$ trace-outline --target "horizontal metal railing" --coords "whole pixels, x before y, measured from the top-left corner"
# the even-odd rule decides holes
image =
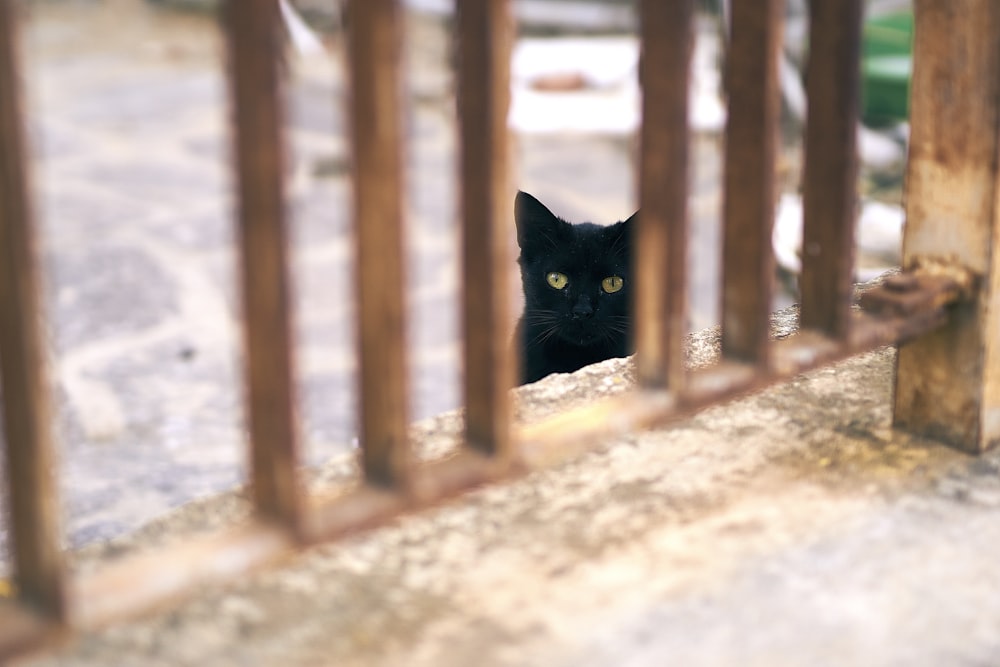
[[[728,53],[729,115],[725,155],[721,362],[693,372],[684,367],[688,165],[687,89],[695,19],[695,0],[640,0],[642,123],[640,134],[636,320],[638,385],[632,393],[524,427],[512,426],[510,396],[514,364],[508,342],[507,247],[512,201],[506,121],[512,26],[508,0],[457,0],[457,73],[464,283],[478,290],[464,296],[465,446],[452,457],[417,465],[407,435],[402,247],[401,8],[395,0],[347,0],[359,320],[361,485],[335,498],[306,498],[299,470],[283,161],[279,20],[276,0],[231,0],[225,12],[234,121],[251,479],[257,522],[203,540],[112,563],[95,573],[68,578],[59,545],[47,381],[40,331],[33,226],[18,81],[16,22],[10,0],[0,2],[0,350],[16,600],[0,604],[0,659],[70,628],[98,627],[193,590],[199,583],[238,575],[302,546],[368,527],[491,481],[511,478],[565,459],[619,431],[645,428],[865,350],[911,340],[934,351],[957,339],[982,360],[975,376],[954,379],[963,395],[978,395],[971,434],[951,441],[975,452],[994,442],[982,411],[1000,400],[990,389],[1000,375],[985,304],[991,303],[994,252],[979,262],[976,248],[953,248],[939,258],[928,241],[944,224],[961,225],[964,234],[997,248],[996,204],[942,215],[934,174],[955,172],[949,186],[978,187],[998,202],[997,131],[1000,9],[989,0],[963,0],[964,13],[945,9],[951,0],[920,0],[917,4],[917,54],[907,211],[919,230],[907,229],[906,272],[863,296],[864,312],[851,309],[861,0],[813,0],[804,186],[805,218],[800,333],[775,342],[769,328],[773,271],[771,244],[780,107],[777,77],[783,10],[782,2],[734,0]],[[909,345],[900,356],[896,420],[913,425],[905,400],[922,372],[944,374],[957,361],[940,353],[923,372],[907,361]],[[941,154],[942,141],[932,132],[948,120],[950,139],[978,137],[989,150]],[[946,405],[915,425],[933,436],[967,416]],[[929,88],[950,72],[966,106],[938,100]]]

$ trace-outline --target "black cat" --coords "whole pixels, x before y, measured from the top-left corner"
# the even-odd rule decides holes
[[[515,198],[515,219],[520,255],[518,259],[526,305],[515,334],[515,344],[519,345],[522,365],[520,379],[522,384],[533,382],[555,372],[572,372],[588,364],[631,354],[631,285],[630,256],[635,214],[625,221],[606,226],[589,223],[571,224],[555,216],[533,196],[520,191]]]

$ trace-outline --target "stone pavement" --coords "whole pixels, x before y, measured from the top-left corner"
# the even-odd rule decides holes
[[[231,179],[228,169],[227,110],[219,31],[209,15],[172,12],[130,0],[30,4],[24,36],[31,137],[36,157],[35,178],[59,428],[60,476],[69,541],[74,546],[121,533],[189,500],[232,487],[244,480],[238,303],[235,287]],[[294,153],[290,189],[303,440],[311,463],[350,449],[354,432],[351,251],[349,235],[349,187],[343,110],[344,79],[335,35],[331,58],[291,62],[288,132]],[[446,26],[438,19],[411,17],[408,47],[410,77],[408,242],[414,418],[431,415],[458,405],[457,246],[454,223],[454,128]],[[617,221],[634,211],[630,142],[613,137],[522,137],[518,145],[519,184],[571,220]],[[708,193],[695,202],[695,236],[714,248],[718,144],[711,138],[697,141],[699,191]],[[716,259],[696,263],[695,291],[711,304]],[[711,322],[705,308],[695,313],[695,328]]]

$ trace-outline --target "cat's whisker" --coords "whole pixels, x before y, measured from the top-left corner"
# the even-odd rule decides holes
[[[625,243],[626,239],[624,235],[620,235],[615,241],[612,245],[609,250],[609,255],[616,255],[622,250]]]
[[[532,340],[527,343],[529,347],[536,344],[542,344],[546,342],[558,333],[558,327],[554,326],[551,326],[538,333]]]
[[[538,323],[546,324],[558,322],[559,318],[557,314],[549,312],[538,312],[525,315],[524,320],[529,323]]]

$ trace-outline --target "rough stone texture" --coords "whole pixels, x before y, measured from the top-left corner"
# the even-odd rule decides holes
[[[672,426],[619,439],[561,467],[470,494],[459,501],[341,542],[311,549],[284,565],[233,584],[211,587],[172,610],[85,637],[59,654],[25,662],[29,665],[422,665],[804,665],[986,665],[1000,660],[997,546],[1000,542],[1000,453],[974,458],[889,428],[893,349],[882,349],[800,377],[760,394],[716,407]],[[631,360],[612,360],[570,375],[557,375],[517,391],[522,415],[533,419],[630,386]],[[106,555],[153,548],[167,540],[246,517],[237,493],[191,505],[127,538],[83,550],[78,561],[85,566]],[[461,417],[453,412],[414,426],[418,445],[427,457],[441,456],[454,445]],[[343,457],[318,473],[315,485],[328,490],[348,482],[354,463]],[[715,359],[718,332],[710,330],[691,338],[691,363],[697,367]],[[794,329],[795,311],[776,316],[777,336]]]

